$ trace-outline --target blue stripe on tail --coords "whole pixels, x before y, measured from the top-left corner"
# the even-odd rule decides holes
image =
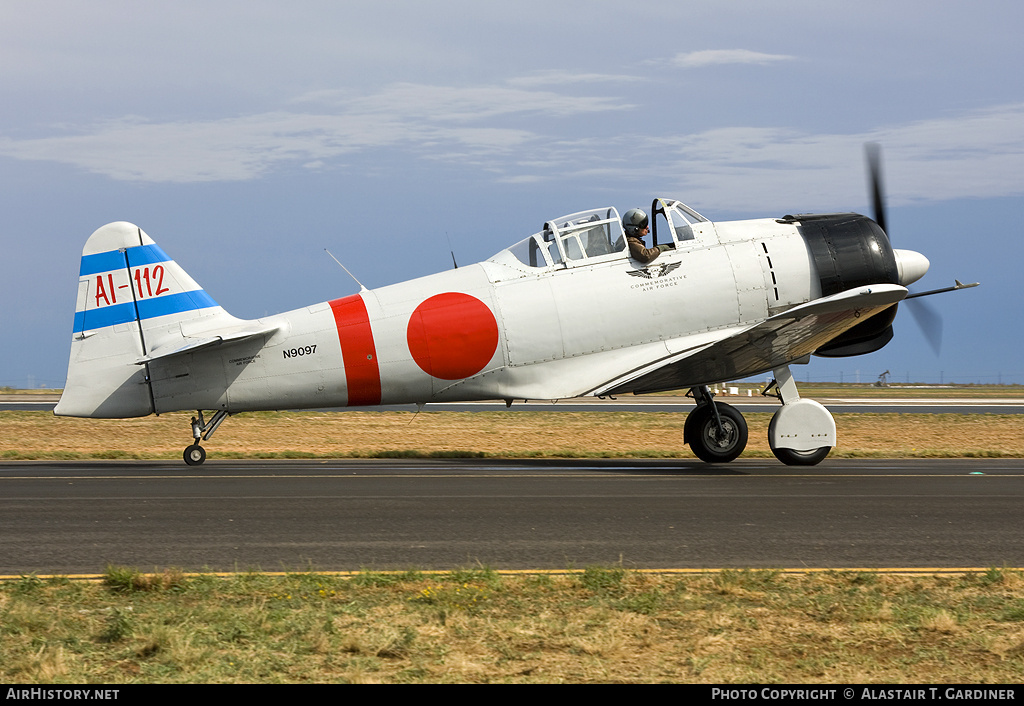
[[[155,317],[218,306],[216,302],[203,290],[193,291],[141,300],[137,302],[140,319],[144,320]],[[135,321],[135,303],[129,302],[75,313],[73,333],[77,333],[122,323]],[[166,260],[154,260],[158,262]],[[122,255],[115,251],[118,256]]]
[[[125,268],[125,262],[124,253],[118,249],[106,252],[86,255],[81,258],[80,277]],[[127,249],[130,265],[134,267],[170,261],[170,257],[156,244],[138,246]]]

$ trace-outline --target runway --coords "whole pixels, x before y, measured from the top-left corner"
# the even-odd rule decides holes
[[[273,570],[446,569],[483,565],[498,569],[566,569],[598,564],[640,568],[840,568],[1024,566],[1024,542],[1019,528],[1024,487],[1024,460],[828,460],[810,470],[788,468],[773,460],[740,460],[722,467],[691,461],[536,461],[472,460],[211,461],[198,470],[173,462],[0,462],[0,574],[102,572],[106,565],[194,570]]]
[[[879,398],[814,398],[835,414],[858,413],[977,414],[1024,414],[1024,399],[1018,397],[996,398]],[[673,412],[686,414],[696,406],[692,399],[680,396],[638,396],[628,395],[617,398],[579,398],[557,401],[516,401],[511,408],[516,411],[568,412]],[[0,410],[19,411],[51,411],[59,399],[59,395],[0,395]],[[730,404],[744,414],[755,413],[773,413],[779,406],[774,398],[742,394],[735,396],[723,395],[716,397],[716,401]],[[503,411],[508,407],[501,401],[429,403],[423,409],[434,412],[448,411],[461,412]],[[347,411],[416,411],[416,404],[313,410],[343,413]]]

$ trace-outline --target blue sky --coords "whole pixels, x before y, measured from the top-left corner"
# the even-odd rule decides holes
[[[0,226],[2,232],[0,385],[62,386],[66,371],[80,252],[87,235],[108,221],[129,220],[142,227],[231,313],[247,319],[349,294],[357,287],[323,251],[328,247],[365,285],[375,287],[450,268],[449,241],[460,263],[482,260],[561,214],[601,206],[648,207],[654,196],[679,198],[713,220],[841,210],[869,212],[863,143],[883,144],[892,243],[926,253],[933,266],[918,290],[980,279],[979,289],[929,298],[944,320],[942,353],[935,355],[904,309],[896,321],[896,339],[877,354],[833,361],[818,358],[796,370],[798,379],[873,380],[885,369],[898,381],[1024,382],[1017,275],[1024,260],[1024,85],[1023,6],[1013,2],[513,2],[181,2],[148,5],[126,2],[8,2],[0,5]]]

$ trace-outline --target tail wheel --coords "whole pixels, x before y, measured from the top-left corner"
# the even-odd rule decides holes
[[[691,412],[684,424],[686,437],[692,451],[697,457],[708,463],[724,463],[732,461],[740,455],[746,446],[748,435],[747,423],[738,410],[728,404],[720,403],[715,405],[721,420],[721,427],[715,415],[715,410],[711,404],[701,405]]]
[[[816,465],[822,461],[831,451],[831,446],[818,447],[820,448],[807,451],[801,451],[785,448],[773,448],[771,449],[776,458],[787,465],[798,466],[811,466]]]
[[[186,464],[190,466],[196,466],[200,465],[205,461],[206,457],[205,449],[196,443],[187,447],[186,448],[183,453],[183,458]]]

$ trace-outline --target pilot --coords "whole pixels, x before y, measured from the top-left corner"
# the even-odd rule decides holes
[[[649,220],[647,214],[640,209],[633,208],[624,214],[622,221],[631,258],[643,263],[651,263],[668,246],[647,248],[642,239],[649,231]]]

